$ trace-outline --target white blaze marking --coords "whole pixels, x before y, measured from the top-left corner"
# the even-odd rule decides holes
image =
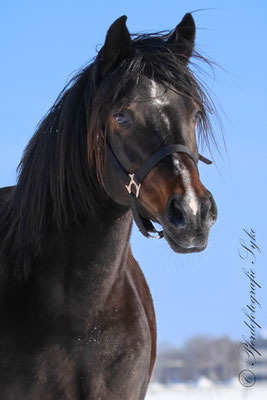
[[[177,176],[179,174],[181,169],[180,167],[180,163],[178,159],[174,158],[173,157],[173,162],[175,170],[176,171],[174,171]]]
[[[194,188],[192,186],[190,176],[188,170],[185,168],[184,168],[180,171],[181,173],[182,178],[186,191],[186,199],[188,202],[188,204],[191,209],[193,213],[193,215],[196,215],[198,208],[198,204],[197,199]]]
[[[154,103],[154,104],[161,105],[165,105],[169,104],[169,102],[164,94],[163,90],[165,90],[161,87],[160,86],[160,90],[155,81],[151,80],[151,91],[150,89],[151,98]]]
[[[183,164],[182,166],[180,162],[177,158],[173,158],[174,172],[177,176],[180,175],[183,181],[183,182],[185,189],[185,199],[187,202],[193,213],[193,215],[196,215],[198,208],[198,203],[194,188],[192,186],[189,172],[188,171]]]
[[[168,130],[170,129],[170,122],[168,116],[162,111],[161,110],[161,115],[162,119],[164,122]]]
[[[152,80],[151,83],[151,96],[152,98],[156,98],[157,96],[157,87],[155,81]]]
[[[151,86],[150,93],[151,99],[154,105],[157,106],[163,106],[169,104],[169,102],[166,97],[163,91],[164,90],[162,87],[158,87],[158,86],[155,81],[151,80]],[[164,111],[159,107],[158,108],[158,112],[160,115],[163,122],[168,130],[170,129],[170,121],[168,117]]]

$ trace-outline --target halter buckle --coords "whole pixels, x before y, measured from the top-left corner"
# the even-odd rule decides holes
[[[135,195],[137,199],[139,196],[140,189],[141,187],[141,183],[137,184],[135,180],[134,173],[132,174],[129,173],[130,181],[128,185],[125,185],[126,188],[130,195],[132,192],[132,185],[134,185],[135,189]]]

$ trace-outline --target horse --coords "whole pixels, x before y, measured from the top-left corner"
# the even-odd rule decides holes
[[[209,115],[212,110],[212,104],[208,94],[190,68],[189,61],[194,57],[201,58],[194,48],[196,28],[193,17],[188,12],[173,31],[130,35],[126,25],[126,16],[120,17],[112,24],[107,32],[104,44],[90,64],[81,70],[62,91],[49,111],[39,124],[20,161],[17,185],[0,189],[0,391],[2,400],[74,400],[79,399],[102,400],[139,400],[144,399],[151,376],[156,355],[156,324],[152,298],[143,274],[132,254],[129,240],[134,218],[141,233],[146,237],[165,238],[175,253],[187,253],[203,251],[207,245],[209,232],[216,219],[217,211],[213,196],[200,181],[198,161],[211,162],[198,153],[196,131],[208,144],[213,135]],[[155,230],[155,221],[162,226],[162,231]]]

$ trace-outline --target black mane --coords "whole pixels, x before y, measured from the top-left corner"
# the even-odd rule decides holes
[[[34,259],[49,249],[50,239],[54,233],[62,231],[70,224],[81,224],[84,219],[92,221],[99,211],[99,205],[107,200],[101,184],[100,173],[104,160],[104,143],[100,139],[101,128],[105,132],[105,117],[109,108],[122,97],[137,82],[140,75],[145,75],[165,85],[171,86],[181,93],[192,98],[200,105],[201,113],[198,129],[200,135],[209,145],[209,138],[213,139],[208,116],[214,109],[208,94],[190,70],[185,59],[174,46],[168,44],[167,40],[173,32],[133,36],[133,54],[121,62],[119,66],[101,82],[99,82],[98,70],[103,58],[103,47],[93,62],[77,74],[62,92],[48,113],[38,126],[36,131],[26,148],[18,168],[19,174],[17,185],[12,191],[0,211],[0,235],[1,245],[0,256],[1,268],[18,277],[26,277],[29,273]],[[198,54],[194,53],[193,58],[206,60]]]

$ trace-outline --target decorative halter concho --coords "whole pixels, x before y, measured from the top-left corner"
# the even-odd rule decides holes
[[[126,188],[129,194],[131,209],[132,209],[133,217],[139,229],[143,235],[149,238],[163,238],[163,231],[157,231],[150,220],[141,216],[137,209],[137,201],[143,180],[150,170],[164,158],[173,153],[186,153],[194,162],[198,171],[197,163],[198,161],[195,156],[186,146],[178,144],[172,144],[162,148],[151,156],[138,170],[133,173],[126,172],[114,154],[108,143],[106,145],[106,155],[107,161],[111,162],[111,163],[118,173],[120,179]],[[207,164],[211,164],[213,162],[201,155],[199,155],[199,160]],[[149,232],[157,233],[154,237]]]

